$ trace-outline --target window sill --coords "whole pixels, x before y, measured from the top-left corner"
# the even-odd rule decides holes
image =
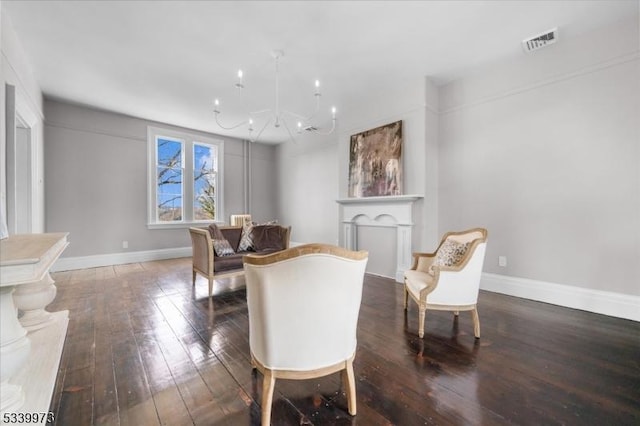
[[[151,230],[166,229],[176,229],[194,227],[200,227],[207,226],[213,223],[217,225],[224,225],[224,222],[218,221],[194,221],[192,222],[165,223],[148,223],[147,228]]]

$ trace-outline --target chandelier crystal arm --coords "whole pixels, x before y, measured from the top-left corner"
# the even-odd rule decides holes
[[[282,121],[282,122],[289,135],[291,141],[295,144],[297,144],[296,140],[291,131],[285,120]]]
[[[249,120],[245,120],[235,125],[229,127],[224,125],[219,122],[218,116],[220,112],[218,111],[214,111],[215,121],[218,126],[225,130],[233,130],[249,123]]]
[[[332,125],[331,129],[325,132],[323,132],[319,130],[315,130],[314,133],[315,134],[321,135],[323,136],[327,136],[333,133],[335,129],[336,121],[336,120],[334,117],[332,120]]]
[[[316,85],[317,90],[314,95],[315,99],[316,97],[316,102],[315,109],[310,115],[306,116],[287,110],[283,110],[283,114],[287,114],[292,117],[306,124],[315,118],[315,116],[319,113],[320,109],[320,100],[321,94],[318,90]],[[319,84],[317,80],[315,84]]]
[[[269,118],[265,123],[263,127],[260,130],[255,137],[250,137],[250,142],[256,142],[260,137],[266,128],[271,124],[272,120],[272,118]]]
[[[315,111],[310,115],[306,116],[287,110],[282,110],[283,114],[287,114],[292,117],[304,123],[306,123],[310,121],[315,118],[315,117],[318,113],[320,109],[320,104],[319,99],[317,99]]]
[[[267,113],[271,113],[274,111],[271,109],[261,109],[263,110],[253,111],[249,112],[250,117],[251,116],[263,114]]]

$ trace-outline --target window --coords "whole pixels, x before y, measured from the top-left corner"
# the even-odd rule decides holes
[[[156,160],[156,180],[155,184],[156,198],[156,211],[155,220],[159,222],[166,222],[181,221],[183,217],[183,209],[182,205],[183,197],[182,181],[183,175],[183,142],[179,140],[174,140],[167,138],[157,137],[155,142]]]
[[[149,228],[167,228],[188,226],[200,222],[222,221],[223,216],[223,171],[224,145],[222,141],[165,129],[148,127],[148,160],[149,164],[148,189],[148,207],[149,213],[148,224]]]

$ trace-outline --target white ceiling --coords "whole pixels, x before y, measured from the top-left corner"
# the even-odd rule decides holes
[[[245,98],[250,110],[274,107],[274,79],[272,49],[283,49],[285,54],[281,61],[281,108],[308,113],[313,105],[313,81],[321,79],[323,107],[337,106],[339,117],[357,114],[353,109],[362,95],[401,81],[431,76],[439,85],[460,77],[483,64],[513,55],[523,55],[520,41],[557,26],[560,30],[560,39],[572,37],[638,14],[638,1],[304,1],[191,1],[4,1],[2,13],[8,15],[33,67],[35,76],[45,95],[148,119],[226,135],[246,137],[244,129],[234,132],[222,131],[213,121],[212,101],[216,96],[233,111],[222,109],[221,119],[230,123],[244,117],[232,114],[241,110],[233,85],[239,68],[245,72]],[[282,131],[269,131],[264,134],[272,141],[283,140]],[[326,115],[320,125],[327,126]]]

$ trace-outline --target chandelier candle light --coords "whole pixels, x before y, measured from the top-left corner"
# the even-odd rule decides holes
[[[314,112],[310,115],[306,116],[286,110],[280,110],[279,77],[279,59],[284,56],[283,50],[273,50],[272,55],[275,60],[275,109],[270,108],[246,113],[249,117],[245,120],[231,126],[225,126],[219,122],[220,108],[220,101],[216,98],[214,101],[214,113],[216,124],[221,128],[225,130],[232,130],[246,125],[249,132],[249,141],[256,142],[260,137],[266,128],[271,124],[276,128],[284,127],[286,130],[291,140],[295,142],[295,139],[287,122],[286,118],[288,117],[296,121],[296,130],[299,135],[303,130],[322,135],[329,135],[335,130],[336,118],[336,107],[331,107],[331,129],[325,132],[320,131],[317,127],[311,124],[311,122],[320,110],[320,81],[315,79],[315,85],[314,96],[316,100],[316,107]],[[244,88],[244,74],[242,70],[238,70],[235,86],[241,95]],[[254,117],[267,115],[268,117],[257,133],[254,133]]]

